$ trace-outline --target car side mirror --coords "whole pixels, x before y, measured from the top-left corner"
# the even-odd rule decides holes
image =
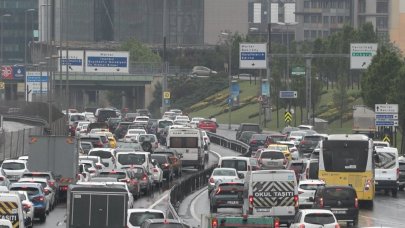
[[[310,202],[314,202],[314,198],[313,197],[309,197],[308,200]]]

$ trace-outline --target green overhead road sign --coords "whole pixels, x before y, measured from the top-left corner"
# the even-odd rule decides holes
[[[293,67],[292,70],[292,75],[299,76],[301,76],[306,74],[305,69],[305,67],[297,66],[298,67]]]

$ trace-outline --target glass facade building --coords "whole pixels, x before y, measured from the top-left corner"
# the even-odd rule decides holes
[[[20,64],[24,63],[25,47],[25,39],[27,34],[27,49],[30,42],[37,39],[34,38],[34,34],[38,29],[38,0],[0,0],[0,35],[3,40],[3,58],[2,63],[3,65],[16,64]],[[36,9],[34,10],[27,10],[29,9]]]

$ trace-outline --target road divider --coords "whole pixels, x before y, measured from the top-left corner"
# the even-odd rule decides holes
[[[210,132],[207,131],[207,134],[210,139],[210,142],[229,149],[242,154],[246,154],[249,150],[249,145],[239,141],[226,138],[226,137]]]

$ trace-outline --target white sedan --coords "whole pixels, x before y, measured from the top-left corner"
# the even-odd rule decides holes
[[[299,198],[299,207],[302,208],[311,208],[313,204],[313,202],[309,200],[310,197],[314,197],[315,193],[317,189],[323,186],[325,186],[325,182],[321,180],[315,180],[302,180],[300,181],[298,186]]]
[[[320,209],[307,209],[303,210],[300,210],[296,215],[290,227],[291,228],[299,228],[303,227],[308,228],[317,228],[321,227],[326,228],[333,228],[340,227],[334,215],[330,210]]]
[[[143,129],[130,129],[126,132],[128,133],[124,136],[124,142],[135,142],[137,141],[140,134],[147,134],[145,130]]]
[[[235,168],[215,168],[212,173],[209,179],[208,184],[208,197],[214,188],[217,181],[229,181],[236,180],[240,179],[240,178]]]

